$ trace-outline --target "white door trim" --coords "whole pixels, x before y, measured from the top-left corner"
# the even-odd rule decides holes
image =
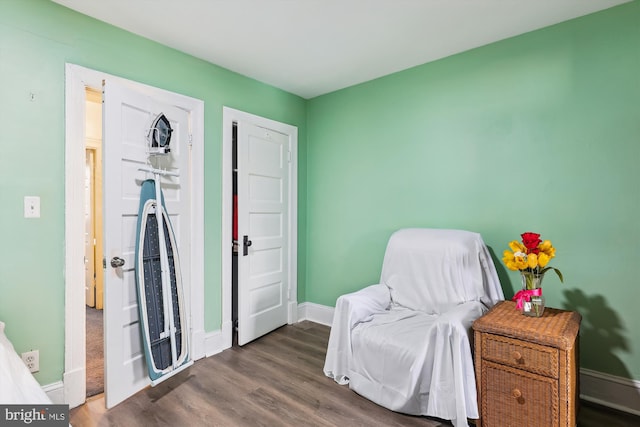
[[[190,308],[191,312],[191,351],[193,361],[204,357],[204,145],[204,101],[177,94],[76,65],[67,63],[65,67],[65,265],[64,269],[65,285],[65,357],[63,378],[65,393],[65,401],[72,408],[81,404],[86,400],[86,374],[84,276],[84,158],[85,146],[84,127],[85,105],[85,88],[90,87],[101,90],[103,79],[113,80],[123,85],[153,96],[167,103],[173,103],[192,113],[191,132],[193,136],[191,173],[192,179],[191,221],[193,229],[191,239],[191,261],[189,267],[192,273]]]
[[[289,236],[288,247],[290,291],[288,297],[288,324],[297,322],[297,178],[297,150],[298,142],[297,127],[268,119],[227,107],[223,107],[222,176],[222,198],[221,202],[222,210],[221,250],[222,310],[222,350],[231,347],[232,343],[232,280],[232,201],[233,191],[232,168],[232,126],[234,122],[246,121],[262,127],[274,130],[289,136],[289,147],[291,154],[291,160],[289,164]]]

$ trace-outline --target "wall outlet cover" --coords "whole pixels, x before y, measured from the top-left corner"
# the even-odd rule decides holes
[[[39,350],[33,350],[31,351],[25,352],[21,354],[22,359],[25,364],[29,370],[33,373],[39,371]]]
[[[40,197],[36,196],[24,196],[24,218],[40,218]]]

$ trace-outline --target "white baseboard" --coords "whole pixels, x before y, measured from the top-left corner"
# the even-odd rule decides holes
[[[65,396],[64,383],[61,381],[59,381],[54,383],[46,385],[42,387],[43,390],[51,400],[55,404],[65,404]]]
[[[198,360],[202,358],[206,355],[205,349],[206,341],[206,335],[203,329],[192,332],[192,338],[190,356],[192,360]]]
[[[310,321],[328,326],[331,326],[333,319],[334,311],[334,307],[330,307],[318,304],[306,302],[298,305],[298,321],[308,320]]]
[[[213,355],[217,354],[221,352],[225,349],[230,347],[231,340],[224,339],[226,334],[223,333],[224,327],[223,330],[219,330],[208,333],[205,334],[205,357],[209,357]]]
[[[580,371],[580,395],[581,399],[618,410],[640,416],[640,381],[633,380],[583,368]]]
[[[48,390],[52,386],[51,393],[54,395],[50,397],[54,403],[66,403],[70,405],[70,409],[76,407],[84,403],[86,399],[86,370],[84,367],[81,369],[77,369],[63,373],[63,381],[44,386],[43,389],[49,394]],[[63,400],[60,402],[56,402],[53,397],[57,398],[56,385],[58,384],[62,384],[62,394]]]
[[[288,324],[292,324],[298,322],[299,320],[298,311],[298,307],[299,307],[298,303],[294,301],[290,301],[288,304]]]

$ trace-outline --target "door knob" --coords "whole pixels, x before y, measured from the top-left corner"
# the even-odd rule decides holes
[[[110,262],[111,266],[114,268],[116,268],[121,267],[125,265],[125,260],[121,258],[117,257],[113,257]]]
[[[248,237],[249,236],[245,235],[243,237],[243,256],[247,256],[248,254],[248,247],[252,245],[252,241],[248,239]]]

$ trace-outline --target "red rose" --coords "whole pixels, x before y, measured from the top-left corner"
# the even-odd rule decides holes
[[[524,246],[527,248],[527,253],[539,253],[538,245],[542,242],[540,238],[540,234],[530,232],[526,232],[521,235]]]

